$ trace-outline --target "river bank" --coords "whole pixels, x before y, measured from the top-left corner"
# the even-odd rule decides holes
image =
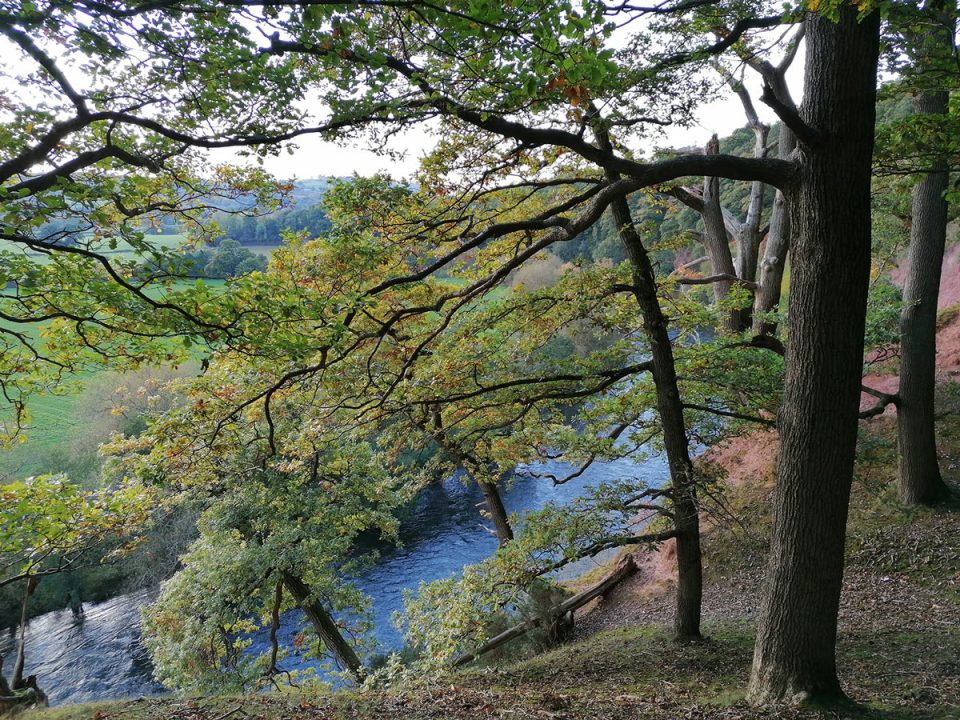
[[[773,716],[747,707],[742,700],[751,657],[753,624],[759,598],[770,523],[769,504],[777,437],[769,432],[731,439],[706,455],[724,471],[724,502],[704,501],[706,578],[704,608],[706,643],[679,647],[668,640],[673,598],[671,544],[640,558],[643,570],[578,618],[574,642],[543,655],[501,668],[486,667],[453,674],[432,683],[376,692],[183,700],[171,698],[67,707],[29,716],[35,718],[154,720],[222,720],[227,717],[276,718],[498,718],[510,715],[577,718],[633,717],[654,720],[681,717],[704,719],[820,717],[817,713],[786,709]],[[903,508],[896,499],[896,447],[894,418],[883,414],[863,424],[849,523],[846,574],[841,606],[838,656],[844,686],[851,696],[868,704],[875,716],[895,720],[953,720],[960,716],[960,513],[957,504],[932,510]],[[938,442],[944,476],[956,487],[960,486],[960,399],[956,392],[956,366],[941,363],[944,383],[939,403]],[[949,338],[960,337],[960,313],[947,314],[941,328],[941,358],[955,357]],[[446,556],[454,545],[439,545],[438,553]]]
[[[753,625],[769,519],[767,498],[771,482],[759,469],[771,459],[772,441],[763,452],[745,453],[745,447],[761,448],[756,438],[733,440],[721,456],[741,459],[729,465],[727,501],[744,523],[712,521],[704,540],[707,578],[704,606],[706,641],[682,646],[671,641],[669,627],[673,589],[666,568],[670,546],[647,558],[654,566],[624,584],[578,620],[575,640],[552,651],[502,667],[474,667],[428,682],[379,691],[207,698],[164,698],[57,708],[29,713],[24,720],[224,720],[229,717],[286,720],[402,719],[406,720],[522,718],[696,720],[844,717],[799,709],[757,710],[742,701],[752,655]],[[864,706],[850,710],[850,716],[903,720],[955,720],[960,712],[960,506],[923,510],[902,508],[895,499],[893,426],[887,417],[872,420],[863,441],[850,518],[846,574],[841,611],[838,657],[844,689]],[[960,417],[951,414],[939,426],[945,472],[952,483],[960,481]]]
[[[153,679],[150,661],[140,642],[139,625],[141,608],[151,600],[157,589],[121,595],[102,603],[84,605],[84,613],[77,617],[68,609],[34,617],[28,626],[25,675],[35,674],[52,705],[153,695],[164,690]],[[393,622],[393,615],[403,609],[403,592],[416,590],[421,582],[446,577],[494,553],[498,541],[478,513],[484,498],[475,485],[466,485],[457,477],[425,487],[401,528],[399,546],[375,547],[379,554],[375,562],[352,580],[371,600],[371,616],[378,653],[402,649],[404,638]],[[540,509],[548,502],[568,503],[592,485],[626,477],[638,477],[655,486],[667,477],[663,460],[653,456],[641,463],[625,460],[595,463],[587,473],[559,487],[541,479],[519,474],[508,484],[503,497],[508,511],[519,515]],[[280,666],[283,670],[301,670],[316,665],[303,659],[296,651],[300,620],[296,613],[285,616],[279,636],[282,645],[291,650]],[[11,658],[16,642],[13,630],[0,634],[0,654]],[[265,652],[270,642],[267,631],[252,635],[250,652]],[[554,461],[535,468],[539,471],[566,474],[571,469]],[[581,562],[569,575],[585,572],[600,565],[601,560]]]

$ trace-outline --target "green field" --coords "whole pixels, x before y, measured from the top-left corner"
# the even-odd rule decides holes
[[[55,392],[31,397],[28,402],[29,421],[21,437],[10,448],[0,448],[0,484],[32,475],[54,472],[87,472],[94,461],[97,444],[108,438],[93,435],[94,426],[111,428],[111,423],[104,419],[110,415],[110,396],[113,386],[122,384],[126,379],[105,371],[89,372],[73,378]],[[46,264],[51,259],[43,253],[28,251],[10,241],[0,241],[0,249],[24,254],[37,263]],[[184,243],[184,235],[150,235],[147,240],[163,248],[176,248]],[[101,252],[111,259],[134,259],[136,252],[127,246]],[[37,340],[43,327],[17,324],[17,331]],[[209,280],[206,284],[221,288],[226,282],[222,280]],[[195,281],[185,280],[173,284],[174,288],[192,285]],[[163,292],[158,288],[148,292],[153,296]],[[0,328],[9,324],[0,322]]]
[[[57,465],[54,458],[69,446],[69,439],[77,424],[78,392],[65,394],[38,396],[29,402],[30,424],[24,435],[25,442],[14,444],[11,448],[0,450],[0,482],[6,482],[32,475],[65,470]]]
[[[0,239],[0,251],[6,251],[21,254],[40,264],[46,264],[50,262],[51,256],[45,253],[25,249],[21,244],[8,240]],[[115,250],[104,245],[95,249],[101,254],[110,259],[129,260],[136,258],[139,253],[126,243],[120,242]],[[185,236],[181,234],[171,234],[167,235],[149,235],[145,237],[147,241],[158,248],[173,249],[182,246],[185,241]]]

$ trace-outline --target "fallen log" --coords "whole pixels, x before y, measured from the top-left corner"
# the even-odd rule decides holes
[[[606,594],[615,586],[639,570],[632,555],[627,555],[612,573],[596,585],[569,598],[550,610],[547,615],[552,623],[581,607],[596,598]],[[507,643],[524,635],[531,630],[541,625],[543,621],[543,617],[533,617],[512,627],[492,638],[475,650],[456,657],[452,663],[454,667],[462,666]]]

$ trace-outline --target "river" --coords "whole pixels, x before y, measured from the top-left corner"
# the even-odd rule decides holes
[[[152,678],[152,667],[139,638],[140,609],[152,600],[156,591],[139,591],[96,604],[85,604],[83,613],[77,617],[69,610],[47,613],[30,621],[27,634],[25,675],[35,674],[52,704],[70,703],[150,695],[164,691]],[[492,554],[497,542],[478,512],[484,498],[475,485],[465,485],[455,478],[428,487],[419,495],[413,515],[401,528],[401,546],[383,551],[375,564],[356,579],[357,585],[371,597],[376,640],[382,651],[402,647],[402,637],[392,623],[392,613],[402,609],[402,591],[415,588],[422,582],[445,577]],[[519,474],[503,494],[508,511],[520,515],[542,508],[549,500],[565,504],[581,494],[586,487],[621,478],[641,478],[651,485],[660,485],[668,475],[664,459],[653,457],[638,463],[628,460],[594,463],[581,477],[556,487],[549,481]],[[7,659],[7,672],[12,667],[15,636],[11,629],[0,633],[0,653]],[[544,463],[535,469],[561,475],[570,470],[559,463]],[[267,646],[266,634],[255,635],[252,651],[263,652]],[[295,623],[286,623],[282,641],[291,642]],[[290,669],[298,662],[291,656],[284,666]],[[590,560],[582,562],[578,570],[588,569]]]

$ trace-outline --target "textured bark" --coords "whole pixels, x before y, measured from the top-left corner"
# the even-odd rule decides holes
[[[678,568],[677,603],[674,625],[676,636],[681,640],[699,639],[702,596],[702,562],[696,489],[671,343],[667,329],[667,322],[657,298],[655,275],[645,248],[636,230],[626,200],[615,200],[610,208],[632,265],[634,292],[643,318],[644,330],[650,346],[657,403],[671,479],[671,495],[673,502]]]
[[[857,432],[867,291],[870,267],[870,174],[874,132],[876,75],[879,39],[879,16],[875,12],[858,23],[854,6],[842,5],[838,24],[812,13],[805,19],[807,39],[805,97],[800,115],[807,126],[805,136],[817,140],[800,144],[797,185],[790,198],[794,245],[784,401],[779,417],[781,444],[773,503],[773,527],[748,697],[756,703],[834,702],[843,698],[836,667],[835,646],[844,554],[844,544]]]
[[[496,536],[501,547],[512,540],[514,536],[503,501],[496,484],[483,481],[477,481],[484,495],[486,507],[493,521]]]
[[[320,639],[331,653],[341,669],[347,670],[359,681],[363,681],[363,667],[353,648],[347,643],[335,622],[319,601],[313,598],[309,587],[299,578],[289,573],[283,573],[283,583],[306,616]]]
[[[899,463],[899,483],[901,499],[908,504],[933,504],[949,497],[949,491],[942,479],[937,458],[934,413],[936,366],[936,316],[948,217],[947,201],[944,196],[949,184],[949,167],[944,156],[935,161],[913,190],[911,239],[900,326],[901,358],[898,417]],[[937,29],[921,37],[918,62],[922,65],[926,53],[953,52],[952,22],[932,25]],[[949,95],[947,91],[928,90],[920,93],[915,100],[916,114],[947,116]],[[943,11],[944,2],[932,3],[935,11]]]
[[[776,331],[776,324],[762,319],[763,314],[776,310],[780,302],[783,276],[790,245],[790,213],[786,195],[779,188],[775,193],[769,228],[760,269],[759,287],[755,295],[753,313],[753,331],[758,334],[773,335]],[[789,55],[789,61],[777,67],[757,57],[746,58],[747,62],[761,75],[770,95],[783,107],[796,111],[796,106],[786,82],[785,76],[794,55]],[[795,134],[785,123],[780,123],[777,157],[782,160],[790,160],[796,148],[797,142]],[[798,35],[794,40],[794,47],[800,42],[802,35]]]
[[[701,214],[704,225],[703,243],[711,264],[713,276],[735,277],[736,273],[730,249],[726,225],[720,201],[719,177],[705,177],[703,188],[703,209]],[[731,280],[722,279],[712,283],[715,300],[719,305],[727,297],[733,284]],[[739,313],[731,310],[724,318],[724,329],[734,332],[738,331]],[[705,147],[704,154],[710,156],[719,154],[719,140],[714,134]]]

